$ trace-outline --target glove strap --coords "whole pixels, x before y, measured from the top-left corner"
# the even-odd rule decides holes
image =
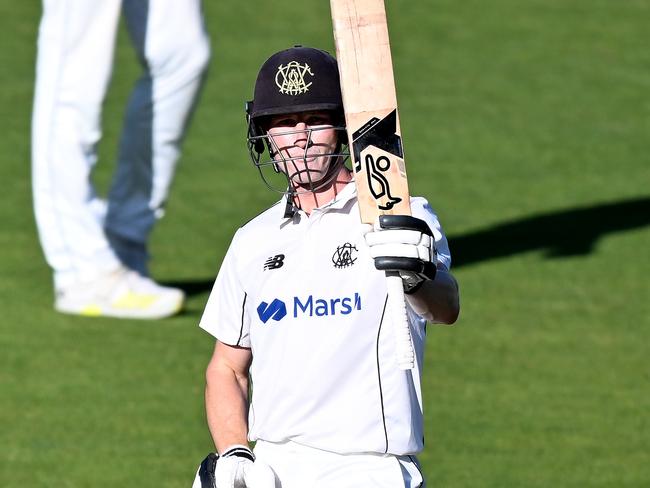
[[[426,262],[415,258],[395,257],[388,256],[386,257],[379,257],[375,258],[375,265],[376,269],[386,271],[398,271],[403,278],[404,292],[407,294],[413,294],[419,289],[426,280],[431,280],[435,279],[436,273],[436,265],[430,262]]]
[[[409,295],[413,294],[419,290],[423,284],[425,280],[418,275],[411,273],[400,273],[405,294]]]
[[[379,226],[383,229],[395,229],[414,230],[433,237],[432,231],[424,221],[418,218],[406,215],[379,215]]]
[[[241,445],[234,445],[229,448],[221,454],[221,457],[239,457],[247,459],[253,462],[255,461],[255,457],[252,451],[247,446]]]

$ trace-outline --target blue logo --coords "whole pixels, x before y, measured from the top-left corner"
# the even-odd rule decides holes
[[[274,299],[270,305],[266,302],[262,301],[257,308],[258,315],[261,321],[265,323],[270,319],[277,321],[279,321],[287,315],[286,306],[284,302],[278,299]]]

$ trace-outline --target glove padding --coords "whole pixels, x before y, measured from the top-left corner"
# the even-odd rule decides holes
[[[436,261],[437,255],[433,235],[425,221],[411,216],[401,215],[381,215],[373,230],[365,234],[365,240],[369,247],[371,255],[374,259],[376,269],[384,271],[397,271],[401,275],[405,293],[410,294],[418,290],[426,280],[434,280],[436,273]]]
[[[255,460],[255,456],[247,446],[237,445],[230,448],[220,456],[215,453],[210,453],[203,461],[199,467],[192,488],[275,488],[275,474],[267,464]]]

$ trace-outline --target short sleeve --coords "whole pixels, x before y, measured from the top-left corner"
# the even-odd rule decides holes
[[[412,215],[425,221],[432,231],[434,237],[437,253],[437,261],[448,271],[451,266],[451,256],[447,240],[437,216],[426,199],[422,197],[411,197],[411,205]]]
[[[238,247],[237,242],[239,234],[239,230],[234,237],[225,256],[209,297],[199,325],[203,329],[225,344],[236,346],[250,347],[249,331],[250,327],[250,320],[246,312],[246,303],[247,295],[239,279],[237,252]]]

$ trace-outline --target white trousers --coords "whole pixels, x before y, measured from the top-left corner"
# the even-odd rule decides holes
[[[359,454],[339,454],[303,446],[292,442],[276,443],[257,441],[254,451],[257,459],[266,463],[276,472],[276,488],[424,488],[425,483],[415,456],[398,456],[369,453]]]
[[[32,177],[34,208],[40,240],[47,260],[54,271],[54,280],[57,287],[88,279],[119,266],[120,262],[108,239],[112,235],[145,245],[155,220],[161,216],[179,154],[179,146],[209,59],[209,42],[204,26],[200,0],[43,0],[43,12],[39,28],[35,94],[32,124]],[[106,206],[98,199],[91,182],[91,170],[96,161],[96,146],[101,136],[101,109],[112,69],[115,41],[120,11],[123,11],[131,38],[144,70],[131,95],[126,112],[121,139],[117,167]]]

